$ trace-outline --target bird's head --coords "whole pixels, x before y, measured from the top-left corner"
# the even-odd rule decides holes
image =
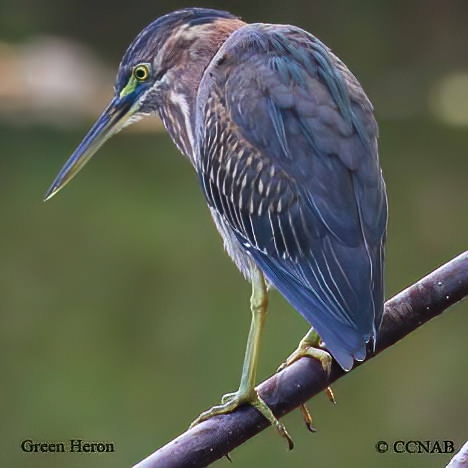
[[[181,151],[191,158],[192,142],[192,127],[195,109],[193,105],[200,80],[206,66],[229,35],[244,24],[241,20],[226,12],[209,9],[189,8],[168,14],[157,19],[140,33],[126,51],[121,61],[117,75],[113,98],[79,145],[64,165],[46,193],[45,200],[50,199],[73,178],[107,140],[126,126],[146,116],[159,114],[172,137]]]

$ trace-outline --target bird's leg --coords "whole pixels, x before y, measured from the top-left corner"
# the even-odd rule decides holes
[[[240,385],[238,391],[233,393],[227,394],[222,397],[222,404],[215,406],[208,410],[200,414],[198,418],[191,424],[190,428],[214,415],[225,414],[233,411],[242,404],[248,404],[256,408],[278,431],[282,437],[286,438],[290,449],[293,449],[293,442],[285,427],[275,416],[264,400],[260,397],[255,389],[255,382],[258,358],[260,339],[266,315],[268,302],[267,289],[263,275],[259,269],[255,267],[252,272],[252,287],[251,306],[252,318],[245,355]]]
[[[321,364],[325,372],[329,375],[331,368],[332,358],[330,354],[320,347],[320,337],[312,327],[300,342],[296,350],[282,363],[278,369],[278,372],[284,369],[302,357],[309,357],[318,360]],[[304,403],[301,408],[306,426],[312,432],[316,431],[312,423],[312,416]],[[329,385],[326,390],[327,395],[330,401],[334,404],[336,403],[333,391]]]

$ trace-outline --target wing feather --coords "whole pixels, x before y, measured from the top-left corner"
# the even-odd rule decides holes
[[[364,359],[366,352],[366,343],[375,337],[383,309],[383,252],[387,215],[386,192],[378,160],[377,127],[370,102],[355,78],[338,58],[317,39],[296,27],[255,24],[244,26],[226,41],[205,72],[199,91],[197,117],[199,163],[198,172],[209,204],[242,247],[264,272],[269,280],[317,331],[343,368],[350,369],[354,359]]]

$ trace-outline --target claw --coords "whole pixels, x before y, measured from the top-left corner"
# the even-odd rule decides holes
[[[304,421],[308,430],[311,432],[315,432],[318,430],[313,426],[312,417],[306,405],[304,404],[300,406],[300,409],[303,415]]]
[[[331,403],[335,405],[336,405],[336,401],[333,390],[332,390],[331,386],[328,386],[326,390],[325,389],[328,398]]]

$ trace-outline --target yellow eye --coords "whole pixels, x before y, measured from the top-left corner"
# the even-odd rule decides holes
[[[136,66],[133,70],[133,75],[136,80],[140,82],[146,81],[149,78],[150,74],[150,65],[148,64],[141,64]]]

